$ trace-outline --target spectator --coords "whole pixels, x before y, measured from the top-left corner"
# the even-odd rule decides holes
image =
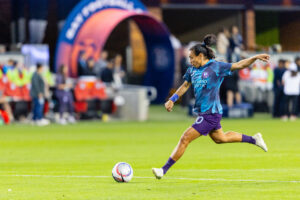
[[[85,52],[81,52],[79,55],[79,59],[77,64],[78,68],[78,74],[79,76],[83,75],[84,72],[87,68],[87,56]]]
[[[72,96],[71,90],[73,86],[70,79],[68,79],[68,68],[66,65],[62,65],[59,69],[59,74],[57,74],[56,79],[56,96],[58,100],[60,117],[59,123],[63,125],[67,124],[67,122],[71,123],[75,123],[76,121],[73,115],[74,111],[73,102],[74,104],[73,94]],[[69,116],[68,114],[67,121],[64,117],[64,112],[68,112]]]
[[[286,71],[285,64],[286,61],[282,59],[281,58],[278,62],[278,66],[274,69],[274,73],[273,88],[274,94],[273,113],[273,117],[278,117],[283,116],[284,112],[284,95],[283,90],[282,77],[285,71]]]
[[[95,70],[94,66],[95,68],[95,61],[91,58],[87,60],[87,66],[84,70],[82,75],[87,76],[96,76]]]
[[[243,39],[239,32],[239,30],[237,26],[232,26],[231,33],[230,43],[229,50],[228,58],[228,62],[238,62],[241,58],[241,56],[240,56],[243,46]]]
[[[113,76],[113,70],[114,64],[112,60],[108,62],[107,65],[107,66],[103,71],[101,75],[101,80],[104,82],[108,83],[112,83],[114,81]]]
[[[33,100],[33,120],[36,125],[40,126],[44,126],[49,124],[49,121],[45,119],[43,119],[43,111],[45,99],[45,85],[44,81],[42,77],[43,69],[43,65],[41,64],[37,64],[36,71],[33,75],[31,81],[31,89],[30,93]]]
[[[300,72],[300,57],[296,57],[295,62],[297,66],[299,74]],[[297,113],[300,114],[300,98],[298,98],[298,109]]]
[[[300,72],[300,57],[296,57],[295,62],[296,66],[297,64],[298,72]]]
[[[261,63],[254,63],[252,69],[250,73],[250,76],[252,80],[252,87],[251,94],[252,98],[251,102],[253,102],[255,111],[265,112],[269,112],[272,108],[272,97],[270,97],[272,94],[270,83],[268,83],[268,78],[271,73],[269,72],[268,67],[269,66],[264,65]]]
[[[113,77],[115,82],[117,86],[121,86],[125,81],[125,74],[126,76],[124,69],[122,65],[122,56],[119,54],[117,54],[114,60]]]
[[[101,77],[101,73],[103,70],[107,65],[108,52],[104,50],[101,53],[99,60],[95,63],[95,72],[97,76],[97,77]]]
[[[14,121],[14,116],[13,116],[11,107],[9,103],[9,100],[3,95],[3,91],[0,91],[0,110],[2,109],[7,113],[9,117],[9,121],[12,122],[10,121]]]
[[[188,56],[189,54],[189,49],[188,47],[184,47],[183,51],[183,55],[180,61],[180,77],[183,77],[186,72],[186,71],[191,64],[190,64]],[[190,89],[181,97],[182,101],[181,102],[181,106],[184,107],[188,106],[190,101],[193,97],[193,91],[194,90]]]
[[[188,56],[189,52],[189,49],[186,47],[184,47],[183,51],[183,55],[180,61],[180,67],[181,77],[185,74],[187,69],[188,69],[189,65],[190,65]]]
[[[31,74],[24,66],[19,64],[19,65],[14,67],[13,69],[8,71],[7,73],[7,77],[9,81],[10,81],[16,85],[19,86],[23,86],[30,83],[31,75]]]
[[[1,107],[8,113],[10,120],[13,120],[14,119],[11,108],[9,104],[9,101],[3,93],[3,91],[0,91],[0,107]]]
[[[285,112],[283,118],[282,116],[282,120],[286,121],[289,115],[290,117],[291,122],[292,121],[296,120],[297,108],[297,103],[300,91],[300,75],[297,69],[297,65],[295,63],[291,63],[288,70],[283,74],[282,81],[284,87],[283,92],[284,90],[285,100]],[[290,103],[292,108],[290,111]]]
[[[227,102],[228,107],[232,107],[234,104],[234,99],[237,105],[241,103],[241,95],[238,89],[238,82],[239,78],[238,71],[234,71],[232,74],[232,76],[229,76],[225,78],[224,82],[226,90]]]
[[[2,69],[4,74],[7,74],[8,71],[14,69],[15,65],[16,67],[17,62],[11,59],[9,59],[6,65],[4,65]]]
[[[216,43],[217,50],[221,57],[225,62],[226,58],[227,52],[229,45],[229,40],[228,38],[230,37],[230,33],[229,33],[228,29],[227,29],[223,27],[220,31],[217,36],[217,45]]]

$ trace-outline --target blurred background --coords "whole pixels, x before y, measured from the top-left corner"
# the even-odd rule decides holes
[[[248,69],[242,70],[225,79],[221,89],[221,99],[224,106],[224,117],[235,118],[243,118],[252,117],[255,112],[261,112],[286,120],[295,120],[300,112],[300,101],[298,97],[300,92],[300,39],[298,35],[300,27],[300,2],[295,0],[159,0],[81,0],[0,0],[0,90],[1,124],[7,124],[11,122],[30,123],[43,126],[53,122],[61,124],[75,123],[79,120],[131,120],[144,121],[148,119],[148,111],[151,104],[163,104],[183,81],[182,77],[189,65],[187,54],[189,47],[201,41],[206,34],[211,33],[215,34],[218,40],[214,49],[217,55],[216,61],[235,62],[261,52],[268,53],[272,56],[270,63],[257,62]],[[192,108],[194,100],[191,88],[178,102],[182,110],[182,114],[193,116]]]

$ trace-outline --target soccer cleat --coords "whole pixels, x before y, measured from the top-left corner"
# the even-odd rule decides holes
[[[155,176],[157,179],[161,179],[164,175],[163,169],[161,168],[152,168],[152,171]]]
[[[252,136],[255,140],[255,144],[260,147],[266,152],[268,151],[267,145],[265,143],[262,137],[261,133],[259,133],[255,134],[254,136]]]

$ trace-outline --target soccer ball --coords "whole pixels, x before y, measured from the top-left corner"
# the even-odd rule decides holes
[[[115,181],[118,182],[128,182],[132,179],[133,175],[133,170],[131,166],[127,163],[123,162],[119,162],[113,167],[112,171],[112,175]]]

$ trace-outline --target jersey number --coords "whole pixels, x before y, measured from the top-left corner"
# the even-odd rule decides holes
[[[196,121],[196,124],[201,124],[204,118],[202,117],[204,116],[199,116]]]

